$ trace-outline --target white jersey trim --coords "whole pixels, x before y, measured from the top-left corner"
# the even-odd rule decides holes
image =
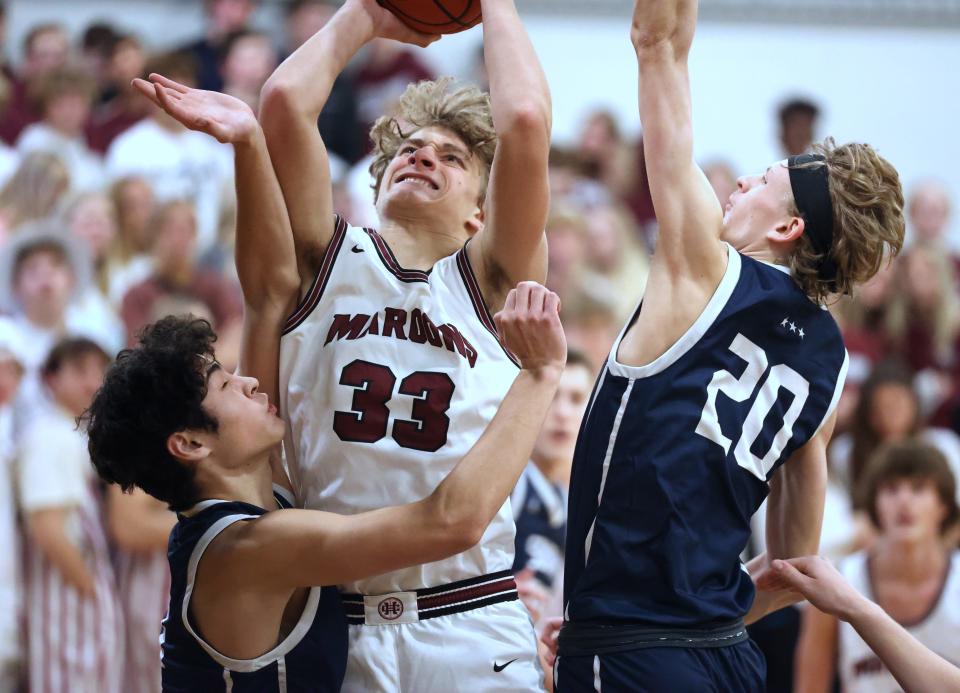
[[[245,673],[257,671],[286,656],[306,635],[313,623],[319,604],[321,587],[311,587],[307,602],[296,625],[282,642],[266,653],[256,658],[247,660],[235,659],[222,654],[201,638],[193,628],[188,617],[189,606],[199,562],[210,543],[223,531],[236,522],[257,519],[259,515],[233,514],[222,518],[215,523],[203,534],[191,553],[187,576],[187,584],[182,604],[181,619],[184,626],[194,639],[212,659],[225,669],[225,677],[232,671]]]
[[[648,364],[640,366],[629,366],[618,361],[617,356],[623,337],[636,320],[637,315],[627,323],[614,343],[606,364],[612,374],[631,379],[650,377],[662,372],[675,363],[698,342],[713,324],[731,297],[740,277],[742,261],[738,252],[731,246],[727,244],[728,262],[724,275],[717,288],[700,315],[682,336],[661,355]]]
[[[849,352],[844,348],[844,359],[838,375],[833,396],[824,417],[811,438],[816,437],[834,412],[837,406],[843,390],[849,366]]]
[[[597,512],[592,522],[585,541],[585,550],[584,563],[586,564],[589,558],[597,515],[598,515],[613,453],[624,414],[630,398],[635,381],[631,380],[623,393],[610,435],[602,469],[602,474],[597,499]]]
[[[334,220],[334,231],[329,244],[324,254],[319,268],[309,289],[306,294],[287,319],[282,330],[282,336],[296,329],[307,319],[319,303],[328,282],[335,261],[339,254],[346,236],[347,226],[346,221],[337,214]]]

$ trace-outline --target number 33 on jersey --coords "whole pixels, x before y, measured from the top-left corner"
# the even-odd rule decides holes
[[[501,344],[464,250],[441,260],[428,272],[402,268],[376,231],[351,227],[338,218],[335,233],[311,290],[288,321],[281,341],[280,398],[288,426],[285,448],[298,499],[308,507],[348,514],[421,499],[430,493],[482,434],[519,370]],[[345,587],[348,593],[381,594],[510,569],[513,555],[513,522],[508,503],[488,529],[480,546],[444,562],[400,571]]]

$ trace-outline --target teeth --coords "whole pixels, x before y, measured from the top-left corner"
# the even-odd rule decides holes
[[[433,188],[433,185],[427,181],[419,178],[408,177],[406,178],[402,178],[397,182],[403,183],[420,185],[422,187]]]

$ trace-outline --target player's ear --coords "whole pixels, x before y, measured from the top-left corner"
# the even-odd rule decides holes
[[[474,235],[483,229],[485,225],[485,211],[482,204],[478,202],[478,206],[474,210],[472,215],[466,224],[467,230],[471,236]]]
[[[791,216],[772,230],[768,232],[768,240],[776,244],[791,244],[796,242],[803,234],[805,230],[805,222],[803,218],[798,216]]]
[[[166,444],[167,450],[170,454],[180,461],[196,463],[208,457],[212,451],[202,435],[188,429],[188,430],[176,432],[168,436]]]

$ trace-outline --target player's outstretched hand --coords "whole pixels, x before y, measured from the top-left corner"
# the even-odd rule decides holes
[[[563,623],[563,618],[559,617],[551,618],[546,621],[540,636],[540,641],[547,649],[545,659],[548,666],[553,667],[556,659],[558,647],[558,635]]]
[[[241,100],[222,93],[191,88],[156,73],[151,73],[148,80],[133,79],[133,85],[139,92],[189,129],[206,133],[225,143],[237,144],[249,141],[259,128],[257,119],[251,108]]]
[[[415,31],[402,22],[391,12],[382,6],[375,0],[348,0],[348,2],[354,2],[366,12],[373,22],[377,37],[403,42],[421,47],[425,47],[439,39],[441,35],[429,35]]]
[[[826,613],[848,621],[850,613],[866,599],[850,585],[829,561],[819,556],[806,556],[790,559],[772,561],[770,568],[758,577],[756,583],[759,590],[770,591],[788,590],[798,592],[817,608]]]
[[[541,285],[534,282],[521,282],[517,287],[509,292],[503,309],[494,316],[497,328],[506,346],[520,361],[524,370],[558,369],[562,370],[565,365],[567,353],[566,339],[559,319],[560,301],[558,296]]]

